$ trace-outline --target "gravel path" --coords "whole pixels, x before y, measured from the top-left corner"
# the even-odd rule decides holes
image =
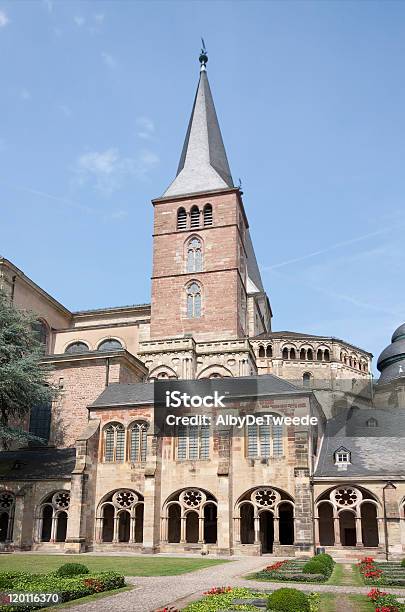
[[[169,604],[185,605],[188,601],[199,599],[203,592],[214,586],[232,586],[256,588],[260,591],[269,591],[282,587],[281,583],[264,582],[244,579],[241,576],[262,568],[267,562],[261,557],[245,557],[231,562],[176,576],[138,577],[128,577],[127,582],[135,586],[133,590],[121,593],[80,605],[74,604],[68,607],[68,611],[85,612],[119,611],[134,612],[150,612]],[[311,584],[296,584],[300,590],[348,594],[366,594],[372,587],[344,586],[335,586],[324,584],[317,585]],[[399,590],[384,588],[385,592],[404,594],[404,590]]]

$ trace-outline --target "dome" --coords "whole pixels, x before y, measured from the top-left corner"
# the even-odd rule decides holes
[[[392,336],[391,342],[393,343],[401,339],[405,339],[405,323],[404,323],[398,327],[394,332]]]
[[[392,336],[391,344],[384,349],[378,358],[377,367],[381,374],[379,381],[379,383],[386,383],[397,378],[405,377],[405,322],[395,330]]]

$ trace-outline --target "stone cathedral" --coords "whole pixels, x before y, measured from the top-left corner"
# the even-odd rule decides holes
[[[201,53],[198,85],[176,175],[163,195],[151,201],[154,209],[151,303],[71,312],[5,258],[0,258],[0,286],[16,307],[36,312],[45,361],[53,366],[51,378],[61,392],[51,405],[33,407],[26,427],[47,444],[0,452],[0,544],[10,550],[143,552],[202,553],[229,555],[309,555],[319,546],[338,556],[357,557],[364,554],[402,556],[405,550],[405,444],[404,440],[405,372],[405,323],[398,328],[377,363],[381,376],[376,384],[371,378],[371,353],[335,337],[271,330],[272,312],[256,260],[241,189],[234,185],[207,76],[207,55]],[[309,413],[318,415],[318,426],[249,426],[231,435],[228,429],[211,433],[199,425],[183,426],[175,438],[156,437],[152,427],[155,389],[160,380],[224,379],[254,379],[257,397],[250,398],[256,412],[293,416]],[[251,401],[246,396],[240,406],[248,410]]]

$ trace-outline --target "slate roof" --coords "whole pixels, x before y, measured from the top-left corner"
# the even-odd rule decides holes
[[[154,390],[155,382],[149,383],[136,383],[124,384],[116,383],[109,385],[95,401],[91,406],[95,408],[102,407],[143,404],[152,404],[154,401]],[[306,394],[309,392],[300,388],[285,380],[273,375],[264,375],[253,377],[239,377],[232,380],[236,385],[245,381],[256,384],[256,391],[257,395],[285,394],[289,395],[296,394]],[[229,385],[229,379],[224,378],[222,379],[215,379],[215,386],[220,389],[222,385]],[[172,382],[195,384],[207,382],[207,379],[199,381],[174,381]]]
[[[378,409],[367,409],[353,408],[341,413],[336,417],[328,421],[318,463],[315,472],[314,477],[334,477],[366,476],[405,477],[405,410],[397,409],[393,411]],[[347,465],[347,470],[340,470],[335,464],[334,452],[340,447],[344,447],[351,452],[351,464]],[[367,421],[372,418],[377,419],[378,427],[367,427]]]
[[[76,452],[75,448],[59,449],[48,447],[24,449],[13,451],[4,451],[0,452],[0,480],[46,480],[52,478],[62,478],[69,477],[74,468]]]
[[[220,189],[233,188],[234,186],[214,104],[205,67],[200,71],[200,77],[189,123],[175,179],[162,196],[174,196]]]

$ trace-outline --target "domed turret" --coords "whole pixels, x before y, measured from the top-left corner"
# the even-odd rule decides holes
[[[395,330],[392,336],[391,344],[384,349],[380,355],[377,364],[377,368],[382,373],[378,382],[384,384],[398,378],[405,377],[405,322]]]

